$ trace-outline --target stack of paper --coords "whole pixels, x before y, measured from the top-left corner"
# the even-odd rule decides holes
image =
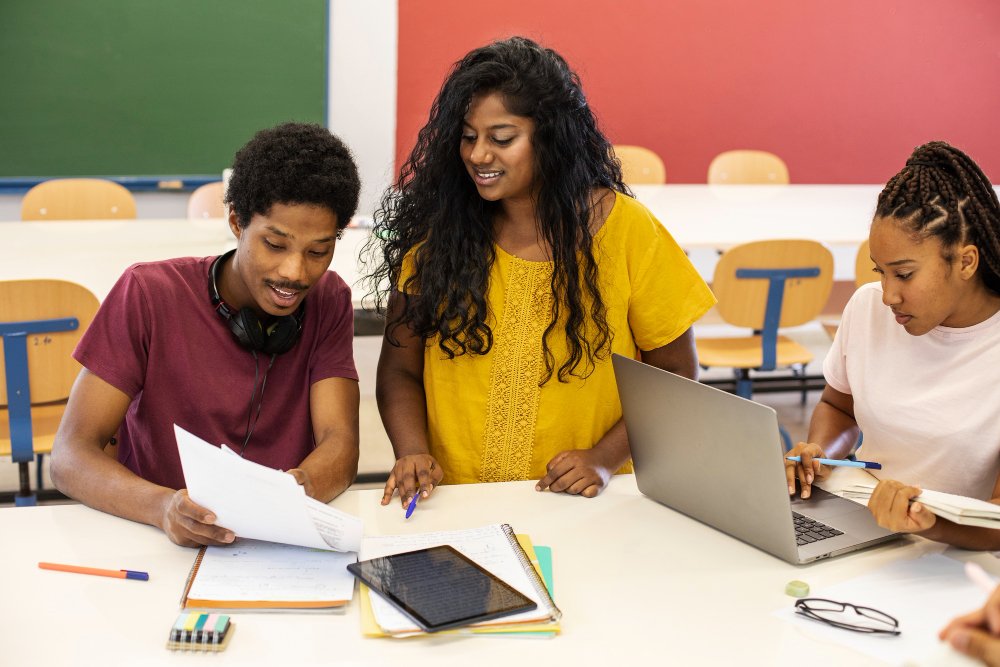
[[[934,514],[955,523],[973,526],[1000,529],[1000,505],[969,497],[924,489],[914,500],[918,501]],[[872,483],[861,483],[844,487],[843,494],[847,497],[867,501],[870,497],[876,485]]]
[[[217,524],[230,530],[240,537],[335,551],[358,552],[364,527],[360,519],[323,504],[307,496],[293,476],[244,459],[226,446],[216,447],[175,425],[175,435],[188,493],[192,500],[217,514]]]
[[[363,531],[362,520],[311,499],[291,475],[245,460],[225,446],[215,447],[175,425],[175,433],[187,490],[192,500],[216,514],[217,524],[231,530],[239,538],[233,545],[202,547],[191,570],[182,600],[183,606],[206,608],[328,610],[341,608],[353,598],[354,579],[346,569],[348,563],[355,561]]]
[[[362,542],[361,558],[365,560],[445,544],[450,545],[534,601],[539,607],[535,610],[482,623],[444,633],[485,634],[513,636],[551,637],[558,633],[560,613],[551,600],[552,587],[551,550],[546,547],[534,547],[527,536],[518,535],[514,545],[509,527],[500,523],[480,528],[409,535],[368,537]],[[362,633],[370,637],[405,637],[425,635],[410,619],[362,584],[360,590]],[[522,549],[532,565],[526,570],[517,556],[517,549]],[[539,591],[534,582],[544,582],[544,590]]]

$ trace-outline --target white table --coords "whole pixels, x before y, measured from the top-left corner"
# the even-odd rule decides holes
[[[835,279],[853,282],[856,249],[867,236],[881,185],[632,185],[635,196],[653,212],[690,256],[704,278],[711,280],[718,249],[753,240],[788,238],[811,238],[829,245],[835,257]],[[103,298],[125,268],[135,262],[182,256],[205,256],[222,253],[236,244],[224,220],[138,220],[124,221],[0,222],[0,279],[48,277],[79,281]],[[357,262],[370,230],[350,227],[338,243],[331,266],[352,286],[356,306],[367,291],[357,282],[362,273]]]
[[[640,496],[632,476],[618,476],[597,500],[533,491],[533,481],[442,487],[406,521],[398,504],[380,507],[381,490],[349,491],[332,504],[364,518],[366,535],[467,528],[503,521],[553,550],[555,599],[564,613],[561,636],[546,640],[451,636],[410,640],[364,639],[360,633],[357,595],[344,614],[241,613],[234,618],[238,629],[228,650],[217,656],[174,654],[164,648],[167,632],[179,611],[179,598],[195,552],[172,544],[157,530],[74,505],[0,509],[0,663],[7,665],[175,665],[179,664],[254,665],[517,665],[526,662],[549,665],[843,665],[862,666],[880,663],[836,644],[818,644],[796,624],[774,617],[773,612],[794,602],[782,592],[789,579],[806,579],[814,589],[855,577],[889,561],[942,550],[940,546],[920,539],[901,540],[862,552],[803,567],[794,567]],[[149,571],[149,583],[38,570],[39,560]]]
[[[714,249],[761,239],[813,239],[829,245],[852,244],[855,248],[867,235],[882,185],[637,185],[632,187],[637,199],[647,206],[685,248],[710,247]]]
[[[235,247],[236,242],[225,220],[219,219],[131,220],[83,221],[0,222],[0,279],[56,278],[83,284],[102,301],[126,268],[134,263],[188,256],[206,256],[217,255]],[[337,243],[331,269],[337,271],[352,288],[359,275],[357,260],[361,246],[368,237],[367,230],[348,228]],[[355,302],[359,304],[363,292],[355,288]]]

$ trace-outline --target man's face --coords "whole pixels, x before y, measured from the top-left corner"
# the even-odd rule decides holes
[[[235,213],[230,213],[229,224],[237,240],[237,248],[231,269],[223,275],[223,298],[235,308],[251,307],[260,315],[283,316],[293,314],[301,304],[308,290],[329,268],[337,238],[337,215],[326,207],[307,204],[289,204],[275,203],[266,215],[255,214],[245,228],[239,227]]]

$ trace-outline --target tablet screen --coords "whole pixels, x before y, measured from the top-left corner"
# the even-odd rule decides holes
[[[466,557],[452,547],[445,545],[368,560],[348,565],[348,570],[428,632],[462,626],[535,609],[536,603]]]

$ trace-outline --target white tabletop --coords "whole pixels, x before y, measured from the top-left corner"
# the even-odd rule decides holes
[[[83,284],[102,301],[126,268],[134,263],[188,256],[215,256],[235,247],[236,241],[225,221],[221,219],[138,219],[134,220],[11,222],[0,223],[0,279],[56,278]],[[359,274],[357,261],[361,246],[368,237],[367,230],[348,228],[337,243],[331,269],[337,271],[353,288]],[[354,288],[355,303],[360,303],[362,291]]]
[[[164,648],[167,633],[179,611],[179,597],[196,551],[171,544],[160,531],[75,505],[0,509],[0,598],[0,661],[5,665],[37,664],[164,665],[188,664],[291,665],[513,665],[528,662],[550,665],[646,664],[707,665],[871,665],[879,662],[836,644],[818,645],[802,628],[772,613],[793,603],[783,590],[791,579],[807,580],[815,589],[855,577],[892,560],[941,551],[940,545],[914,538],[803,567],[792,566],[646,499],[638,493],[633,476],[618,476],[597,500],[533,491],[533,481],[442,487],[406,521],[399,505],[379,506],[380,490],[349,491],[332,504],[362,517],[368,535],[469,528],[502,521],[553,550],[555,600],[564,613],[561,636],[544,640],[457,636],[402,640],[362,638],[356,597],[343,614],[242,613],[233,617],[238,629],[227,651],[217,656],[174,654]],[[149,571],[149,583],[38,570],[38,560]]]
[[[765,239],[812,239],[828,244],[850,244],[855,247],[867,237],[881,185],[631,185],[637,199],[646,205],[684,248],[705,247],[722,248],[740,243]]]
[[[835,256],[835,279],[853,281],[856,249],[866,237],[882,185],[638,185],[631,187],[639,201],[646,205],[684,248],[690,250],[692,260],[705,279],[711,281],[718,250],[747,241],[783,238],[809,238],[828,244]],[[183,256],[205,256],[222,253],[236,244],[224,220],[138,220],[124,221],[0,222],[0,279],[59,278],[82,283],[102,300],[124,269],[133,263]],[[348,227],[336,247],[332,266],[352,288],[355,304],[359,306],[367,290],[359,284],[361,248],[369,236],[369,229]]]

